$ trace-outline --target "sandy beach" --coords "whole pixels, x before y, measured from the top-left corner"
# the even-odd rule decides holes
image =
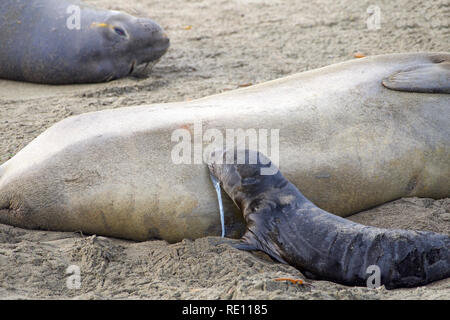
[[[450,51],[450,3],[446,0],[429,1],[407,0],[392,1],[382,0],[340,1],[326,0],[307,1],[285,0],[90,0],[85,2],[101,8],[120,10],[139,16],[149,16],[163,26],[171,40],[171,48],[146,78],[127,78],[100,84],[51,86],[0,80],[0,164],[9,159],[50,126],[69,116],[98,110],[165,102],[185,101],[264,82],[300,72],[355,58],[354,54],[374,55],[397,52]],[[229,245],[237,240],[208,237],[171,244],[164,241],[137,242],[77,233],[26,230],[0,224],[0,299],[450,299],[450,278],[418,288],[387,290],[383,287],[375,289],[345,286],[326,281],[309,280],[293,267],[275,262],[263,253],[238,251]],[[359,223],[381,227],[426,230],[450,234],[450,199],[403,198],[357,214],[348,218]],[[71,264],[80,267],[81,288],[68,288],[66,270]],[[375,4],[380,10],[380,27],[367,26],[368,8]],[[275,280],[282,277],[304,279],[304,286]]]

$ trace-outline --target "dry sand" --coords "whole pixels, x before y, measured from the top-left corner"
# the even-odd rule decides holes
[[[359,51],[369,55],[397,52],[432,51],[450,51],[450,5],[448,0],[426,1],[410,0],[346,1],[320,0],[316,1],[276,0],[157,0],[149,1],[91,0],[86,2],[105,8],[123,10],[136,15],[151,16],[163,26],[171,37],[172,47],[146,79],[124,79],[104,84],[68,86],[44,86],[0,80],[0,163],[6,161],[52,124],[70,115],[109,108],[192,99],[237,88],[243,85],[254,84],[353,58],[353,53]],[[239,251],[229,246],[229,240],[211,237],[171,244],[161,241],[136,242],[70,233],[32,231],[0,225],[0,298],[72,298],[229,299],[450,299],[450,278],[420,288],[391,290],[346,287],[329,282],[308,280],[301,286],[272,280],[279,277],[305,278],[295,268],[274,262],[264,254]],[[412,198],[398,200],[353,216],[352,220],[381,227],[429,230],[450,234],[450,199],[438,200]],[[366,23],[368,6],[374,4],[381,9],[381,30],[368,30]],[[68,289],[66,270],[70,264],[79,265],[81,272],[81,289]]]

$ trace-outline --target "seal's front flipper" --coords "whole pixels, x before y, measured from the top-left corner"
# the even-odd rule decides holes
[[[407,70],[396,73],[383,80],[382,84],[386,87],[393,90],[424,93],[450,93],[450,61],[442,61],[444,62],[436,63],[424,64],[416,66]]]
[[[240,243],[233,245],[233,247],[240,250],[251,251],[257,251],[255,250],[261,251],[267,254],[272,258],[277,261],[284,264],[288,264],[280,255],[278,250],[275,248],[271,242],[264,241],[262,244],[257,237],[252,231],[248,230],[243,236]]]
[[[256,251],[261,250],[254,245],[249,243],[243,242],[241,242],[237,244],[234,244],[231,246],[237,249],[245,251]]]
[[[249,251],[261,251],[267,254],[272,258],[277,261],[284,264],[288,264],[288,263],[272,250],[266,250],[255,245],[251,243],[245,242],[241,242],[237,244],[233,244],[232,247],[233,247],[240,250]]]

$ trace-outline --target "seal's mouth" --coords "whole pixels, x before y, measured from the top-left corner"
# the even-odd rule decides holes
[[[224,166],[224,155],[226,151],[222,149],[216,149],[210,153],[207,161],[207,165],[211,175],[220,180],[220,177],[222,173],[222,170]]]
[[[135,68],[136,62],[135,60],[133,61],[132,62],[129,73],[130,75],[133,74]]]
[[[144,77],[148,75],[152,70],[155,64],[159,63],[160,58],[157,58],[159,59],[138,64],[136,60],[133,60],[130,67],[129,74],[130,75],[136,77]]]
[[[170,40],[167,34],[158,25],[158,29],[146,33],[150,34],[141,39],[142,40],[139,47],[135,48],[133,60],[129,68],[129,75],[140,77],[144,77],[149,74],[155,64],[159,62],[162,57],[166,53],[170,46]],[[133,40],[138,44],[138,39]]]

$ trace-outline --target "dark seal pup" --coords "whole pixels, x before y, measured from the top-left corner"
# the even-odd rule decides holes
[[[450,237],[446,235],[422,231],[384,229],[362,225],[331,214],[319,208],[310,201],[278,171],[273,175],[261,175],[261,169],[272,165],[268,159],[260,153],[246,150],[246,163],[250,155],[259,158],[252,164],[226,164],[227,153],[234,151],[219,152],[209,166],[210,171],[221,183],[225,191],[240,209],[247,224],[247,230],[242,239],[244,243],[238,248],[252,250],[262,250],[280,262],[289,264],[304,272],[317,278],[353,286],[365,286],[369,275],[370,266],[377,266],[380,272],[381,284],[388,289],[403,287],[415,287],[446,278],[450,276]]]
[[[169,46],[169,40],[160,26],[155,22],[146,18],[137,18],[121,12],[89,8],[77,1],[55,0],[1,0],[0,5],[0,78],[38,83],[55,84],[89,83],[109,81],[132,74],[140,66],[155,62],[165,53]]]

